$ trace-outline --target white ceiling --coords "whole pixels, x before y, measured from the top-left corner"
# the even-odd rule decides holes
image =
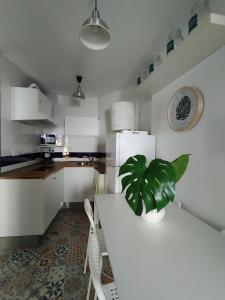
[[[112,34],[111,44],[108,48],[100,51],[95,51],[87,49],[82,45],[79,39],[79,32],[82,22],[90,15],[93,5],[93,0],[0,0],[0,50],[2,54],[44,87],[51,93],[71,95],[76,86],[74,78],[74,74],[80,74],[84,76],[83,88],[88,96],[97,96],[130,86],[136,82],[136,76],[141,65],[155,53],[160,50],[166,41],[170,29],[180,25],[185,21],[195,0],[99,0],[98,3],[101,15],[108,25]]]

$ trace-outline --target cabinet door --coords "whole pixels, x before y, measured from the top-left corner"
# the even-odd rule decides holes
[[[52,116],[52,105],[50,100],[39,90],[38,91],[38,111],[41,115],[42,114],[48,118],[51,118]]]
[[[53,193],[55,198],[57,210],[56,214],[59,211],[62,206],[64,199],[64,171],[63,169],[61,170],[55,174],[56,179],[54,183],[54,191]]]
[[[10,117],[14,120],[18,120],[35,119],[37,118],[38,110],[38,91],[37,89],[18,87],[13,87],[11,88],[12,108],[12,117]]]
[[[56,206],[55,196],[54,190],[56,178],[54,174],[51,176],[47,177],[44,181],[44,190],[45,208],[44,212],[45,216],[45,231],[53,219],[55,215]]]
[[[85,198],[88,198],[89,200],[93,200],[94,190],[94,168],[90,167],[75,167],[73,168],[65,168],[64,171],[64,201],[67,202],[83,202]]]
[[[48,177],[44,180],[44,188],[45,208],[45,229],[48,229],[47,228],[54,218],[60,209],[61,207],[61,203],[63,202],[64,190],[64,181],[63,170],[60,171],[56,173],[55,173]]]
[[[0,237],[35,235],[40,235],[44,233],[44,228],[43,224],[44,220],[43,216],[44,206],[44,201],[42,195],[42,180],[36,179],[0,179],[0,189],[1,193],[0,200]]]
[[[32,88],[12,87],[11,90],[11,101],[12,105],[11,110],[11,120],[37,120],[45,118],[51,119],[52,111],[52,103],[40,90]]]

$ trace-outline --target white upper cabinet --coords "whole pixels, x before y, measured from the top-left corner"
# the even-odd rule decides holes
[[[98,118],[96,117],[66,117],[65,120],[65,134],[68,135],[88,136],[98,136]]]
[[[17,121],[30,125],[54,125],[52,121],[52,104],[50,100],[38,89],[22,87],[12,87],[11,90],[11,119]]]

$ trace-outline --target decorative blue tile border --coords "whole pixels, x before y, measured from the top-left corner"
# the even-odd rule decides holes
[[[38,158],[43,158],[43,153],[28,153],[30,154],[25,154],[14,156],[4,156],[0,157],[0,167],[4,167],[12,165],[30,161],[34,160]],[[106,154],[105,153],[97,152],[70,152],[69,155],[69,157],[74,157],[78,158],[89,157],[101,158],[105,157]],[[62,152],[53,152],[55,153],[51,153],[52,158],[63,158]]]
[[[17,164],[34,160],[38,158],[41,158],[41,153],[30,153],[28,154],[24,154],[13,156],[4,156],[0,157],[0,167],[3,167],[12,165]]]
[[[106,156],[106,154],[101,152],[70,152],[68,156],[71,157],[81,158],[88,157],[102,158]],[[62,158],[63,156],[62,152],[55,152],[51,154],[53,158]]]

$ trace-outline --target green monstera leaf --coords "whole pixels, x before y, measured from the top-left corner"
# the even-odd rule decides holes
[[[147,168],[146,165],[146,160],[145,156],[141,155],[137,155],[133,157],[130,157],[121,167],[119,172],[119,176],[126,174],[127,175],[123,177],[121,181],[122,185],[122,192],[127,188],[125,197],[128,203],[133,210],[137,215],[141,215],[143,209],[142,202],[142,197],[140,193],[141,191],[141,181],[143,180],[143,176],[145,173]]]
[[[119,176],[123,176],[121,181],[123,190],[126,191],[125,197],[128,203],[135,213],[137,215],[141,215],[143,210],[143,204],[144,204],[146,213],[154,209],[160,210],[166,206],[169,202],[174,200],[175,196],[175,185],[180,179],[186,171],[189,161],[190,154],[183,154],[171,163],[161,159],[154,159],[147,168],[146,163],[146,158],[142,155],[137,155],[129,158],[120,168]]]
[[[123,190],[127,190],[126,191],[125,197],[128,203],[135,213],[137,215],[141,215],[143,210],[143,202],[146,209],[146,213],[156,208],[158,212],[159,211],[166,206],[169,202],[174,200],[175,194],[175,183],[176,175],[175,170],[173,166],[170,162],[164,160],[158,159],[154,159],[146,168],[146,160],[145,156],[141,155],[138,155],[131,157],[122,165],[120,169],[119,176],[124,175],[121,181]]]
[[[166,206],[169,202],[174,200],[175,196],[175,180],[176,176],[174,168],[170,162],[160,159],[154,159],[150,164],[146,172],[146,176],[144,182],[143,188],[150,192],[155,203],[155,208],[159,211]],[[146,213],[150,211],[147,206],[145,201]]]
[[[190,154],[185,154],[183,155],[182,155],[172,162],[172,164],[175,170],[176,176],[176,183],[178,182],[185,172],[187,168],[189,162],[189,158]]]

